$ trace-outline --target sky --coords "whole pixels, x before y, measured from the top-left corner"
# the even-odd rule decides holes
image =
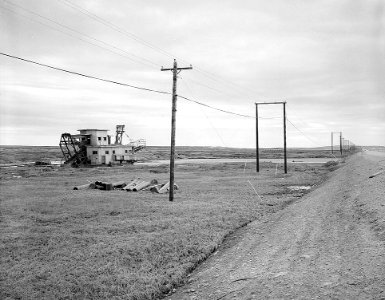
[[[343,137],[357,145],[385,145],[385,0],[242,0],[196,0],[192,1],[178,0],[148,1],[116,0],[107,1],[87,0],[0,0],[0,52],[60,68],[127,84],[172,93],[172,71],[161,71],[161,67],[170,68],[176,58],[179,67],[193,66],[193,70],[183,70],[178,75],[177,94],[232,113],[226,113],[178,98],[176,120],[176,145],[236,147],[255,148],[255,102],[287,101],[287,147],[315,147],[331,145],[331,132],[342,132]],[[148,145],[166,146],[170,144],[171,118],[171,95],[140,90],[65,73],[0,55],[0,145],[58,145],[62,132],[75,133],[82,128],[109,129],[112,136],[116,125],[125,123],[127,136],[123,140],[145,138]],[[259,147],[283,147],[283,105],[273,105],[259,105]]]

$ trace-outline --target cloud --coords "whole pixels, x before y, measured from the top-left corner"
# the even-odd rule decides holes
[[[238,1],[124,1],[102,2],[85,0],[72,2],[109,22],[107,26],[88,17],[64,2],[43,0],[29,1],[21,0],[11,2],[18,6],[0,3],[0,33],[1,51],[91,75],[171,92],[172,80],[171,72],[160,72],[160,66],[170,67],[175,55],[180,66],[193,65],[193,70],[179,73],[178,93],[205,103],[242,114],[254,115],[254,101],[287,100],[288,118],[296,118],[296,126],[323,144],[328,144],[330,131],[341,130],[346,132],[346,136],[358,144],[384,141],[384,85],[385,77],[384,4],[382,0],[364,1],[341,0],[307,1],[302,0]],[[59,133],[85,127],[114,128],[115,123],[125,123],[136,135],[166,146],[169,141],[171,96],[151,94],[78,77],[0,57],[1,130],[1,141],[17,143],[19,138],[25,135],[24,142],[35,143],[36,139],[28,139],[31,133],[45,136],[44,142],[55,144]],[[178,99],[177,144],[190,145],[220,145],[254,147],[253,120],[248,120],[201,108],[191,103]],[[280,120],[266,121],[266,146],[281,145]],[[292,126],[289,138],[293,146],[316,146]],[[280,115],[281,110],[266,110],[264,117]],[[113,29],[111,23],[119,25],[119,32]],[[55,21],[39,18],[37,14]],[[43,127],[50,128],[42,133]]]

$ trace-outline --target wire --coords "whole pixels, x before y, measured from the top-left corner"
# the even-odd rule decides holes
[[[213,124],[205,112],[203,107],[200,107],[200,111],[201,110],[203,114],[206,118],[208,122],[215,132],[217,136],[222,143],[224,147],[228,147],[227,146],[224,141],[222,137],[217,129]],[[187,81],[182,80],[182,82],[189,90],[192,96],[195,97],[194,93],[187,82]]]
[[[286,118],[289,123],[298,131],[306,138],[313,143],[321,147],[323,147],[323,145],[321,145],[309,137],[301,130],[287,118]]]
[[[225,92],[209,86],[198,82],[198,81],[193,80],[190,78],[189,77],[189,81],[194,84],[197,85],[201,86],[216,92],[223,95],[229,94]]]
[[[102,78],[77,72],[64,69],[52,66],[34,61],[15,56],[0,52],[0,55],[6,56],[10,58],[12,58],[26,62],[34,64],[48,68],[67,73],[84,77],[101,81],[115,84],[123,86],[130,87],[135,89],[147,91],[156,93],[163,94],[171,95],[171,93],[169,92],[151,89],[149,88],[140,87],[129,84],[116,81]]]
[[[144,64],[151,64],[151,66],[157,66],[159,65],[145,58],[138,56],[118,47],[82,33],[76,30],[44,16],[13,3],[8,2],[7,0],[3,0],[3,2],[23,10],[40,18],[48,21],[73,32],[90,40],[97,42],[126,54],[127,55],[122,55],[122,53],[117,52],[79,37],[73,35],[46,24],[34,19],[29,18],[31,20],[39,23],[52,29],[75,38],[113,53],[129,59],[132,61]],[[142,44],[166,55],[169,57],[175,57],[175,56],[164,50],[149,43],[135,35],[96,15],[85,9],[67,0],[62,0],[62,3],[75,9],[95,20],[129,37]],[[226,80],[204,70],[199,68],[194,68],[197,72],[201,73],[212,80],[221,83],[227,83],[235,87],[240,91],[244,93],[245,88],[238,86],[231,81]],[[213,88],[203,84],[199,84],[211,90],[219,91]],[[6,8],[7,9],[26,18],[28,17],[10,9]],[[137,60],[133,59],[134,56]],[[181,59],[179,60],[183,61],[185,60]],[[223,90],[221,93],[225,93]]]
[[[65,69],[34,61],[16,56],[0,52],[0,55],[37,65],[59,71],[83,77],[100,81],[114,84],[122,86],[130,87],[135,89],[147,91],[161,94],[172,95],[170,92],[162,91],[149,88],[142,87],[136,86],[130,84],[119,82],[114,80],[106,79],[90,75],[85,74],[78,72]],[[255,116],[241,114],[229,111],[209,105],[204,103],[181,95],[176,96],[180,98],[197,104],[215,110],[225,113],[242,117],[255,119]],[[277,117],[270,117],[266,118],[258,117],[258,119],[277,119]]]
[[[225,110],[218,108],[212,106],[201,102],[196,100],[191,99],[180,95],[178,95],[178,97],[183,99],[197,104],[202,106],[210,108],[214,110],[220,111],[225,113],[234,115],[247,118],[251,118],[255,119],[255,117],[254,116],[241,114],[236,113]]]
[[[12,3],[8,2],[7,0],[3,0],[3,2],[18,8],[31,14],[39,17],[40,18],[55,24],[65,29],[73,32],[88,39],[102,44],[113,49],[117,50],[126,54],[127,55],[122,55],[116,52],[101,46],[95,44],[83,39],[80,40],[102,48],[119,55],[126,57],[132,61],[138,62],[140,63],[158,67],[159,65],[145,58],[138,56],[118,47],[93,37],[82,33],[68,26],[62,24],[56,21],[25,8],[19,5]],[[48,25],[44,23],[39,22],[39,23],[49,27],[52,29],[57,30],[57,29]],[[5,8],[11,11],[24,17],[27,16],[22,15],[15,11],[13,11],[8,8]],[[59,30],[59,32],[64,33],[63,31]],[[73,35],[69,35],[73,37]]]
[[[70,33],[54,27],[52,26],[30,17],[22,14],[11,9],[3,6],[3,8],[13,13],[30,20],[31,21],[38,23],[47,27],[51,29],[62,33],[71,37],[92,45],[94,46],[118,55],[122,57],[131,60],[129,61],[138,62],[129,57],[121,53],[117,52],[113,50],[94,43],[80,37],[74,35]]]
[[[59,0],[64,4],[73,8],[74,9],[96,21],[136,41],[137,42],[150,48],[171,58],[175,58],[185,63],[189,63],[185,60],[176,56],[171,53],[156,46],[148,42],[134,34],[122,28],[107,20],[102,18],[86,9],[82,7],[67,0]],[[245,93],[246,88],[253,95],[255,95],[255,91],[251,89],[240,86],[229,80],[220,77],[214,74],[197,67],[193,68],[198,72],[209,78],[214,81],[221,84],[225,83],[227,88],[230,85],[237,89],[238,93],[239,91],[250,96],[248,93]],[[209,87],[207,88],[214,89]]]
[[[15,11],[7,7],[3,7],[10,11],[23,17],[55,30],[72,37],[80,40],[87,43],[123,57],[128,59],[134,62],[138,62],[147,65],[149,64],[142,62],[145,61],[154,66],[158,66],[157,64],[151,61],[137,56],[113,45],[107,43],[103,41],[87,35],[83,34],[80,32],[69,27],[39,14],[15,4],[11,3],[10,4],[7,0],[3,0],[3,2],[18,7],[23,10],[31,14],[35,15],[44,20],[46,20],[63,28],[71,31],[90,40],[98,42],[104,45],[125,53],[126,55],[120,53],[113,50],[94,43],[81,37],[70,34],[70,33],[51,26],[49,25]],[[132,35],[137,38],[136,36],[130,33],[121,30],[113,24],[91,13],[85,9],[82,9],[87,12],[84,14],[89,14],[91,18],[96,19],[100,19],[100,23],[101,22],[107,23],[104,25],[111,27],[111,28],[116,27],[115,30],[127,35]],[[226,94],[226,92],[211,87],[201,83],[195,82],[195,83],[204,87],[215,91],[219,93]],[[167,54],[166,52],[148,43],[147,42],[148,46],[157,49]],[[194,69],[201,73],[208,73],[204,71],[197,68]],[[220,82],[214,78],[212,78],[213,74],[210,74],[211,79],[215,81]],[[129,56],[135,57],[139,59],[143,61],[138,61]],[[81,11],[82,7],[77,6]],[[62,0],[68,3],[70,2],[66,0]],[[146,43],[146,42],[142,40],[140,41]],[[70,3],[75,6],[76,4]]]
[[[82,7],[67,0],[60,0],[62,3],[74,9],[100,23],[120,33],[125,35],[134,40],[165,55],[171,58],[172,58],[176,57],[166,51],[144,40],[132,33],[131,33],[107,20],[100,17],[86,9]]]

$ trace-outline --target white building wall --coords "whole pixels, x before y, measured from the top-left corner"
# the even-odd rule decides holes
[[[80,131],[80,134],[89,134],[91,135],[90,140],[90,145],[95,146],[105,146],[109,145],[109,141],[108,130],[87,129],[86,129],[82,130],[78,130]]]
[[[136,156],[132,154],[132,146],[113,146],[87,146],[87,157],[90,161],[92,166],[93,165],[106,164],[113,163],[121,161],[133,160]]]

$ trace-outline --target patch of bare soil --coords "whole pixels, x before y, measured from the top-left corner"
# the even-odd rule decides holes
[[[166,299],[191,299],[368,299],[385,299],[385,178],[385,173],[369,178],[373,174],[384,168],[384,156],[375,156],[368,152],[351,157],[343,167],[336,171],[334,176],[328,180],[321,186],[286,208],[260,220],[251,223],[237,232],[190,276],[188,283]]]

